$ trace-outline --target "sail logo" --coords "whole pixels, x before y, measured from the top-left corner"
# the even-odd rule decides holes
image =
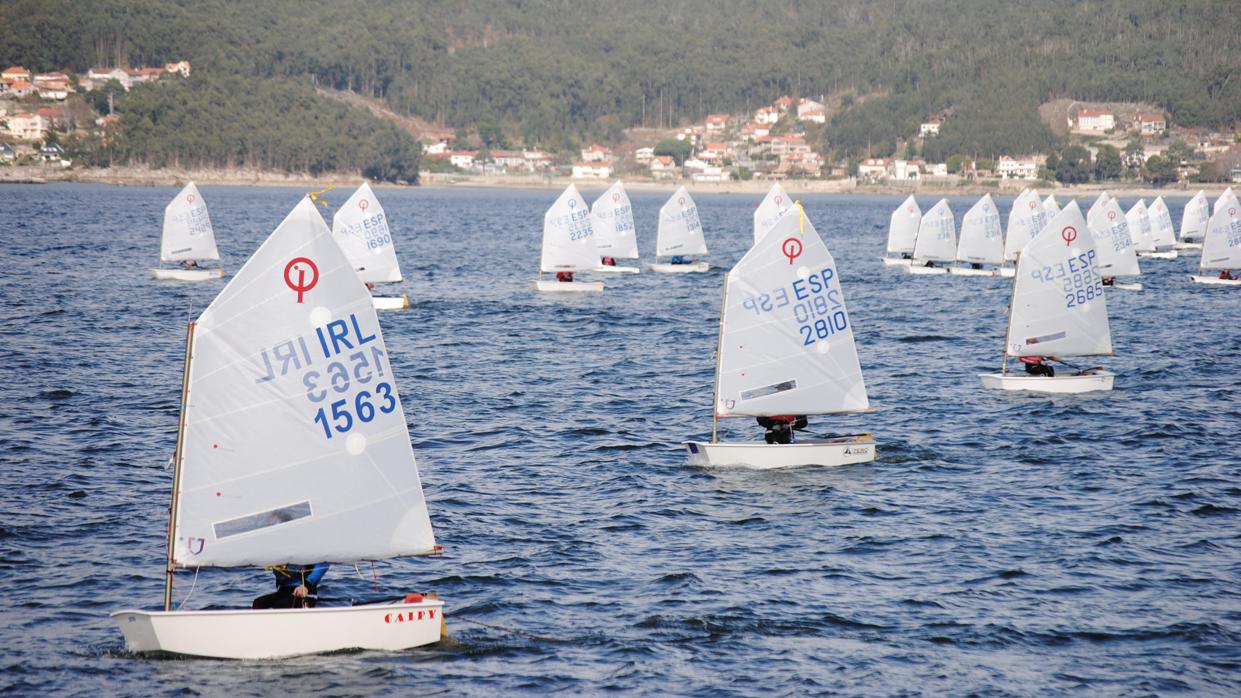
[[[783,254],[789,261],[789,265],[793,264],[795,259],[800,256],[803,250],[803,245],[801,241],[793,236],[783,241],[781,249]]]
[[[1071,245],[1077,239],[1077,231],[1075,227],[1071,226],[1067,226],[1062,230],[1061,235],[1062,239],[1065,240],[1067,246]]]
[[[319,279],[319,271],[316,264],[307,257],[298,257],[289,261],[284,270],[283,276],[285,283],[289,288],[297,293],[297,303],[302,304],[304,300],[304,294],[315,287]],[[293,272],[297,272],[297,281],[293,281]],[[307,270],[312,274],[307,281]]]

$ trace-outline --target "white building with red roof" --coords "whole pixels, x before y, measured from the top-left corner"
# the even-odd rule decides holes
[[[1115,116],[1110,110],[1094,108],[1083,108],[1078,111],[1076,129],[1081,132],[1096,133],[1103,133],[1114,129],[1116,125]]]
[[[1163,133],[1167,127],[1166,119],[1162,113],[1142,113],[1138,115],[1138,124],[1141,135],[1157,135]]]
[[[581,162],[586,163],[610,163],[613,159],[613,157],[611,149],[597,144],[593,144],[581,150]]]

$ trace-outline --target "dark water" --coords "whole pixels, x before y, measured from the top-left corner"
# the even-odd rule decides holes
[[[175,440],[185,321],[206,306],[223,282],[190,285],[152,281],[162,211],[173,189],[0,185],[0,590],[0,690],[31,694],[320,694],[569,695],[1039,694],[1124,695],[1241,693],[1241,293],[1189,284],[1196,257],[1143,261],[1145,292],[1108,292],[1116,358],[1101,360],[1118,374],[1114,393],[1052,399],[982,390],[974,374],[998,368],[1010,282],[997,279],[914,277],[880,265],[892,197],[808,197],[807,210],[837,258],[874,412],[811,422],[822,431],[871,430],[880,444],[877,462],[841,468],[764,472],[688,469],[678,443],[709,437],[712,365],[722,271],[745,252],[756,195],[697,195],[716,269],[706,275],[609,277],[605,294],[583,299],[542,298],[531,292],[543,211],[559,192],[412,190],[379,192],[394,227],[413,310],[381,316],[444,557],[385,562],[376,566],[382,591],[437,590],[446,601],[455,646],[257,662],[152,659],[128,655],[108,612],[160,604],[169,471],[163,470]],[[301,190],[203,187],[228,270],[236,269],[300,198]],[[178,579],[177,599],[195,586],[186,608],[244,603],[271,584],[262,570],[209,570]],[[641,248],[649,255],[662,194],[634,193]],[[337,566],[323,593],[362,595],[375,590],[370,573]],[[733,423],[734,435],[757,436],[751,424]],[[958,220],[973,200],[955,199]],[[1177,222],[1184,198],[1170,202]]]

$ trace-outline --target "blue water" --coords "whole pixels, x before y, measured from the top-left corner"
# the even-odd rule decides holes
[[[379,190],[395,230],[412,310],[381,315],[443,556],[377,564],[380,591],[435,590],[446,600],[453,643],[398,654],[371,652],[260,662],[155,659],[127,654],[109,611],[160,604],[169,472],[163,468],[175,443],[185,321],[200,312],[224,283],[176,284],[150,279],[168,188],[0,185],[0,590],[0,693],[265,695],[292,689],[304,694],[582,695],[1022,694],[1128,695],[1241,693],[1241,294],[1188,282],[1198,257],[1143,261],[1142,293],[1107,292],[1116,357],[1096,360],[1119,374],[1111,394],[1052,398],[983,391],[974,374],[998,369],[1010,280],[911,276],[880,264],[893,197],[806,197],[806,209],[836,257],[874,410],[868,414],[811,420],[818,433],[872,431],[879,445],[877,462],[841,468],[759,472],[686,468],[679,442],[708,437],[721,273],[746,251],[756,196],[696,194],[712,253],[712,274],[609,277],[604,295],[548,299],[532,293],[542,216],[556,191]],[[234,272],[300,198],[301,189],[203,187],[227,269]],[[244,604],[271,585],[267,572],[249,569],[182,573],[175,591],[187,608]],[[643,255],[653,251],[655,219],[666,193],[632,193]],[[372,572],[335,567],[322,593],[373,595]],[[734,437],[757,438],[757,426],[728,422]],[[973,199],[952,200],[958,221]],[[1178,223],[1185,198],[1169,202]]]

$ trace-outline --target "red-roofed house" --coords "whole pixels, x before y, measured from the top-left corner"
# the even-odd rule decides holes
[[[677,174],[677,168],[674,159],[670,156],[655,156],[651,161],[649,167],[652,176],[656,179],[674,179]]]
[[[35,112],[40,116],[44,118],[50,126],[63,129],[69,127],[69,115],[68,110],[64,107],[41,107]]]
[[[1114,114],[1110,111],[1105,109],[1083,108],[1078,113],[1076,130],[1081,132],[1102,133],[1114,129],[1116,124]]]
[[[585,163],[609,163],[613,160],[612,152],[609,148],[596,144],[593,144],[581,150],[581,161]]]
[[[46,119],[36,113],[16,114],[5,116],[2,120],[8,124],[7,132],[13,138],[32,141],[40,141],[45,138],[48,127]]]
[[[609,178],[612,170],[609,164],[602,162],[578,162],[573,164],[572,171],[572,178],[577,179],[601,179],[605,180]]]
[[[826,113],[822,110],[809,110],[802,112],[799,111],[798,121],[807,121],[819,124],[825,124],[826,120]]]
[[[1163,114],[1155,113],[1142,113],[1138,115],[1138,123],[1141,134],[1148,135],[1156,135],[1162,133],[1166,130],[1166,120]]]
[[[780,117],[781,111],[774,107],[762,107],[756,111],[754,121],[758,124],[769,125],[777,123]]]
[[[884,179],[890,176],[890,169],[892,165],[892,161],[887,158],[866,158],[858,165],[858,177],[862,179]]]
[[[35,90],[33,85],[31,83],[24,80],[13,80],[9,85],[9,93],[17,97],[24,97],[33,94]]]
[[[747,123],[740,128],[739,134],[742,139],[752,141],[759,137],[764,137],[770,135],[770,130],[769,125],[752,123]]]
[[[728,114],[709,114],[706,118],[705,123],[706,131],[711,132],[722,131],[726,129],[728,124],[729,118]]]
[[[787,96],[782,96],[773,102],[773,106],[783,112],[787,112],[793,103],[791,97]]]
[[[32,76],[30,71],[20,66],[12,66],[0,72],[0,78],[11,80],[31,81]]]

